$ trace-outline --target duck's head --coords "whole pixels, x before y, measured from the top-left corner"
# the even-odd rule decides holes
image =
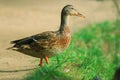
[[[74,16],[78,16],[84,18],[85,18],[85,16],[81,14],[71,5],[67,5],[63,8],[62,13],[62,15],[67,15]]]

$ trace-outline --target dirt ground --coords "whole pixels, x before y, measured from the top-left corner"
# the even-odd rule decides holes
[[[74,6],[78,11],[86,16],[86,18],[85,19],[81,19],[77,17],[71,17],[70,20],[71,29],[72,33],[76,31],[79,28],[81,28],[90,23],[100,22],[106,20],[112,20],[116,19],[116,14],[117,16],[116,9],[112,1],[108,0],[104,2],[92,0],[68,0],[24,0],[0,0],[0,80],[22,80],[24,76],[29,73],[29,69],[28,71],[24,71],[24,69],[28,69],[33,68],[39,63],[38,61],[34,62],[37,59],[33,57],[32,57],[10,50],[5,50],[12,45],[9,42],[12,40],[18,39],[36,34],[44,31],[53,30],[57,30],[59,26],[60,22],[60,14],[61,10],[65,5],[70,4]],[[20,70],[21,71],[16,71],[16,70]]]

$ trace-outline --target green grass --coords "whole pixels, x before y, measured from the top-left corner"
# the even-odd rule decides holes
[[[38,68],[37,69],[32,71],[25,79],[26,80],[100,80],[94,78],[101,78],[101,80],[111,80],[114,73],[115,68],[119,67],[120,65],[120,21],[118,20],[117,20],[113,22],[107,21],[100,23],[93,24],[89,25],[83,29],[78,31],[72,35],[72,41],[68,49],[61,54],[57,56],[50,59],[50,64],[48,65],[45,64],[45,66]]]

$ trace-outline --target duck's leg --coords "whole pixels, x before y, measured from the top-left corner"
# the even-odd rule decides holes
[[[45,56],[45,60],[48,65],[49,61],[49,60],[47,56]]]
[[[43,58],[40,58],[40,62],[39,66],[42,66],[43,64]]]
[[[42,66],[43,64],[43,58],[40,58],[40,62],[39,66]],[[49,60],[47,56],[44,57],[44,58],[47,64],[49,63]]]

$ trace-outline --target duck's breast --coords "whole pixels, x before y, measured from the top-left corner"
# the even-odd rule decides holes
[[[61,35],[60,38],[59,42],[62,49],[63,48],[64,49],[68,47],[70,43],[71,39],[71,37],[70,33],[66,33],[68,34]]]

